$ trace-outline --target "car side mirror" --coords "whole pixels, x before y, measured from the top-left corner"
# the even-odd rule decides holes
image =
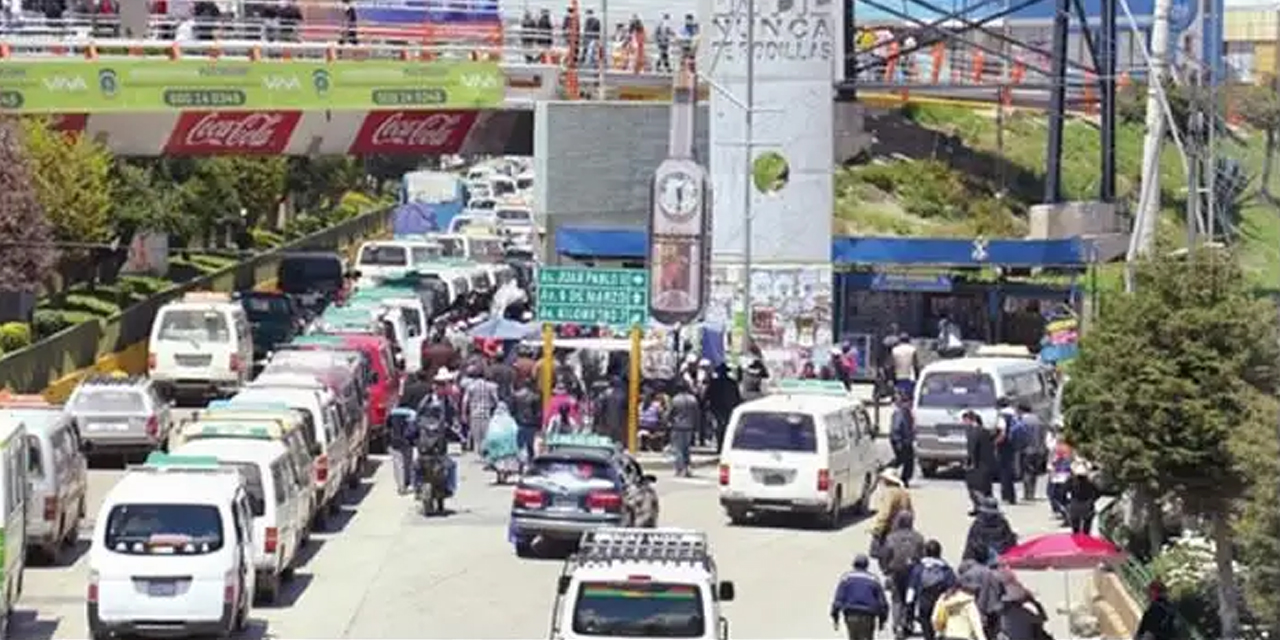
[[[648,484],[655,484],[657,481],[657,476],[650,474],[646,474],[642,476],[644,482]]]
[[[734,600],[735,596],[735,584],[731,581],[721,581],[718,586],[718,599],[723,602],[729,602]],[[722,619],[726,627],[727,629],[727,622]]]

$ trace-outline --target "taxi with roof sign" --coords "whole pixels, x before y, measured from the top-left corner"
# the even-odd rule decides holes
[[[553,640],[610,637],[680,638],[710,640],[728,640],[729,624],[722,612],[722,604],[735,600],[735,587],[731,581],[720,581],[707,536],[704,532],[684,529],[645,529],[608,527],[583,533],[576,552],[564,561],[558,582],[549,635]]]
[[[156,312],[148,342],[148,372],[151,379],[172,397],[201,399],[229,395],[249,380],[254,357],[254,346],[250,322],[243,306],[231,298],[230,294],[213,292],[191,292],[176,301],[165,304]]]
[[[731,521],[739,524],[751,516],[773,512],[799,513],[814,516],[825,526],[839,527],[845,511],[863,512],[881,467],[879,449],[874,443],[875,432],[863,406],[840,382],[815,380],[782,380],[764,397],[741,404],[734,411],[727,426],[719,466],[720,503]]]
[[[121,636],[145,635],[227,637],[244,630],[256,588],[254,562],[255,539],[250,498],[239,471],[222,467],[216,458],[171,456],[153,452],[145,465],[130,467],[106,495],[96,517],[88,558],[87,615],[90,634],[95,640]]]
[[[295,427],[296,423],[288,419],[268,416],[252,416],[248,414],[239,416],[225,415],[215,418],[203,417],[183,425],[172,437],[170,443],[170,450],[176,449],[189,442],[210,439],[232,439],[273,440],[283,442],[288,449],[295,465],[305,472],[311,472],[314,464],[314,457],[301,430]]]

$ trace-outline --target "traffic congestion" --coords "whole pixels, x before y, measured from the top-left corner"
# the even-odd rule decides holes
[[[1061,529],[1054,506],[1037,498],[1034,454],[1050,438],[1060,384],[1048,367],[1018,356],[962,356],[921,367],[918,354],[891,346],[910,384],[882,421],[871,394],[854,384],[841,347],[803,379],[770,379],[759,357],[715,363],[669,340],[645,342],[645,366],[631,366],[625,347],[596,327],[565,327],[548,342],[535,320],[538,231],[521,200],[533,177],[515,160],[459,169],[469,195],[448,227],[365,242],[348,257],[328,251],[285,255],[272,287],[232,293],[192,292],[156,310],[145,375],[98,373],[85,378],[62,406],[35,396],[0,395],[0,439],[5,451],[5,637],[541,637],[561,638],[896,637],[1021,639],[1008,617],[1034,603],[1043,613],[1034,630],[1065,637],[1068,594],[1057,576],[1013,573],[996,559],[1020,539]],[[985,490],[948,477],[948,465],[985,460],[957,429],[982,431],[991,423],[991,451],[1027,428],[1030,486],[1020,500],[991,498],[991,477],[1004,482],[1003,468],[991,470]],[[950,561],[950,581],[920,583],[923,568]],[[641,371],[644,398],[627,398],[631,372]],[[987,598],[970,628],[958,630],[978,595]],[[957,609],[939,625],[933,602]],[[627,448],[643,429],[647,452]],[[927,481],[911,478],[917,458]]]

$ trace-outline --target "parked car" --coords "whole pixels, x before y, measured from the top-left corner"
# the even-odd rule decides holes
[[[73,417],[90,455],[113,454],[145,454],[161,448],[166,441],[173,424],[171,402],[162,398],[154,382],[144,377],[131,377],[100,375],[87,378],[78,385],[68,399],[64,409]]]

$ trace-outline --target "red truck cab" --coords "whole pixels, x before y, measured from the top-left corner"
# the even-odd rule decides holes
[[[380,453],[385,451],[386,441],[386,423],[391,411],[397,406],[402,386],[402,373],[396,368],[390,343],[387,338],[379,335],[351,333],[349,334],[335,334],[341,337],[345,346],[352,349],[358,350],[367,356],[374,375],[367,387],[369,401],[366,408],[370,429],[370,449]]]

